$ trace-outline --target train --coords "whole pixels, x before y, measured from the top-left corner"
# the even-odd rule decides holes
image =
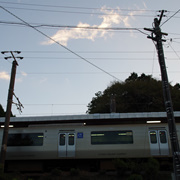
[[[117,113],[97,114],[58,116],[48,116],[26,117],[12,117],[10,121],[6,158],[6,168],[10,170],[25,171],[30,169],[33,170],[42,170],[51,166],[60,166],[65,167],[68,165],[85,167],[84,163],[94,167],[98,164],[102,168],[110,168],[111,166],[105,162],[118,158],[122,159],[127,158],[147,158],[151,157],[162,158],[171,158],[172,156],[166,113],[164,112],[149,112],[145,113]],[[180,122],[180,112],[174,112],[175,116],[178,139],[180,139]],[[2,140],[5,118],[0,118],[0,143]]]

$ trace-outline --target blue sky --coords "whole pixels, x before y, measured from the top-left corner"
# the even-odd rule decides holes
[[[24,106],[23,112],[20,115],[14,104],[11,111],[17,116],[48,115],[81,114],[86,113],[88,104],[98,91],[102,91],[115,80],[124,81],[133,71],[139,74],[144,73],[150,75],[157,79],[161,79],[157,55],[154,44],[145,34],[135,30],[111,30],[95,29],[67,28],[67,26],[102,28],[135,28],[149,34],[151,34],[143,30],[144,27],[148,28],[152,28],[153,19],[159,14],[158,10],[167,10],[166,17],[163,17],[162,22],[166,22],[161,27],[162,31],[168,33],[167,40],[164,44],[164,51],[169,79],[172,84],[180,83],[179,77],[180,73],[180,13],[173,16],[179,9],[180,5],[179,0],[168,1],[168,0],[151,1],[145,0],[118,1],[114,0],[94,0],[90,1],[78,0],[54,0],[50,1],[46,0],[12,0],[7,1],[0,1],[0,37],[1,41],[0,46],[0,51],[8,51],[19,50],[24,59],[18,61],[16,80],[14,92]],[[0,104],[6,109],[10,73],[11,73],[12,60],[4,60],[5,55],[0,54]],[[24,21],[35,28],[24,25]]]

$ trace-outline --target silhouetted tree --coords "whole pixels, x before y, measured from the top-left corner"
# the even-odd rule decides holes
[[[162,87],[162,82],[159,80],[154,79],[151,75],[145,75],[144,73],[139,76],[138,77],[137,73],[133,73],[123,82],[114,82],[102,92],[100,91],[97,92],[88,105],[88,109],[87,113],[109,113],[110,111],[110,100],[112,93],[115,97],[116,105],[116,112],[123,112],[121,113],[130,112],[152,112],[165,111],[163,96]],[[180,84],[173,85],[175,86],[170,85],[170,87],[172,98],[174,109],[175,110],[180,110]]]
[[[0,105],[0,117],[5,117],[5,112],[1,104]]]
[[[0,105],[0,117],[5,117],[6,113],[3,108],[1,104]],[[15,117],[12,113],[11,111],[11,117]]]

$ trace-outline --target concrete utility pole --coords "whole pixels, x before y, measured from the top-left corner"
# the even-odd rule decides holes
[[[110,98],[110,113],[116,113],[116,102],[115,95],[113,93]]]
[[[12,102],[14,91],[15,78],[16,72],[16,68],[18,64],[15,57],[13,53],[19,53],[17,54],[22,53],[19,51],[4,51],[0,53],[4,54],[7,53],[11,53],[11,56],[9,57],[5,57],[6,60],[10,58],[13,58],[14,60],[12,64],[11,77],[10,81],[8,97],[7,104],[5,120],[3,135],[1,150],[1,155],[0,164],[2,165],[3,171],[4,169],[4,168],[6,156],[7,145],[8,135],[10,120],[11,112]],[[21,59],[23,58],[21,57],[16,57]]]
[[[164,100],[167,116],[168,125],[169,129],[169,133],[171,142],[171,146],[173,159],[174,172],[175,178],[176,180],[180,180],[180,158],[179,145],[177,133],[176,128],[175,120],[174,115],[173,108],[169,86],[168,77],[166,69],[166,66],[164,58],[164,54],[163,50],[162,41],[166,41],[162,39],[162,35],[169,35],[166,33],[161,32],[160,25],[161,20],[163,16],[164,10],[162,10],[161,13],[159,20],[156,17],[154,20],[154,25],[153,29],[144,28],[145,30],[150,31],[152,32],[151,36],[148,36],[148,39],[149,38],[156,42],[156,46],[158,54],[159,63],[160,67],[162,80],[163,92]],[[155,36],[155,37],[153,36],[154,34]]]

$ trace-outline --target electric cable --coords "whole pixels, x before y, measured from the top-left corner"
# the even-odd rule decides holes
[[[93,15],[91,14],[96,15],[107,15],[107,16],[111,15],[115,15],[118,13],[114,13],[108,14],[110,13],[96,12],[85,12],[75,11],[71,11],[55,10],[39,9],[26,8],[14,7],[5,7],[8,9],[14,9],[21,10],[38,11],[43,12],[58,13],[63,13],[78,14],[89,15],[89,14]],[[140,17],[144,17],[142,18],[147,17],[151,17],[151,18],[155,16],[151,15],[146,15],[134,14],[133,16]],[[121,14],[121,16],[132,16],[131,14]]]
[[[25,6],[23,5],[28,6],[32,6],[43,7],[58,8],[74,9],[81,9],[85,10],[83,9],[90,10],[100,10],[103,8],[90,7],[86,7],[70,6],[65,6],[53,5],[47,4],[49,5],[35,4],[24,3],[20,2],[22,3],[8,2],[0,1],[0,3],[9,4],[17,5],[20,6],[18,5]],[[150,12],[154,12],[157,10],[153,10],[137,9],[133,9],[117,8],[107,8],[103,7],[104,10],[114,10],[129,11],[145,11]]]
[[[32,28],[41,34],[55,43],[59,45],[65,49],[81,59],[86,62],[98,69],[102,71],[108,75],[119,81],[121,81],[121,80],[111,74],[98,66],[92,63],[86,59],[70,49],[58,42],[43,32],[39,30],[35,27],[31,25],[22,19],[17,16],[11,12],[9,11],[5,8],[1,6],[0,7],[1,8],[10,14],[24,23],[28,26]]]
[[[180,9],[177,11],[165,21],[160,25],[160,27],[166,23],[167,22],[178,13],[180,12]]]

